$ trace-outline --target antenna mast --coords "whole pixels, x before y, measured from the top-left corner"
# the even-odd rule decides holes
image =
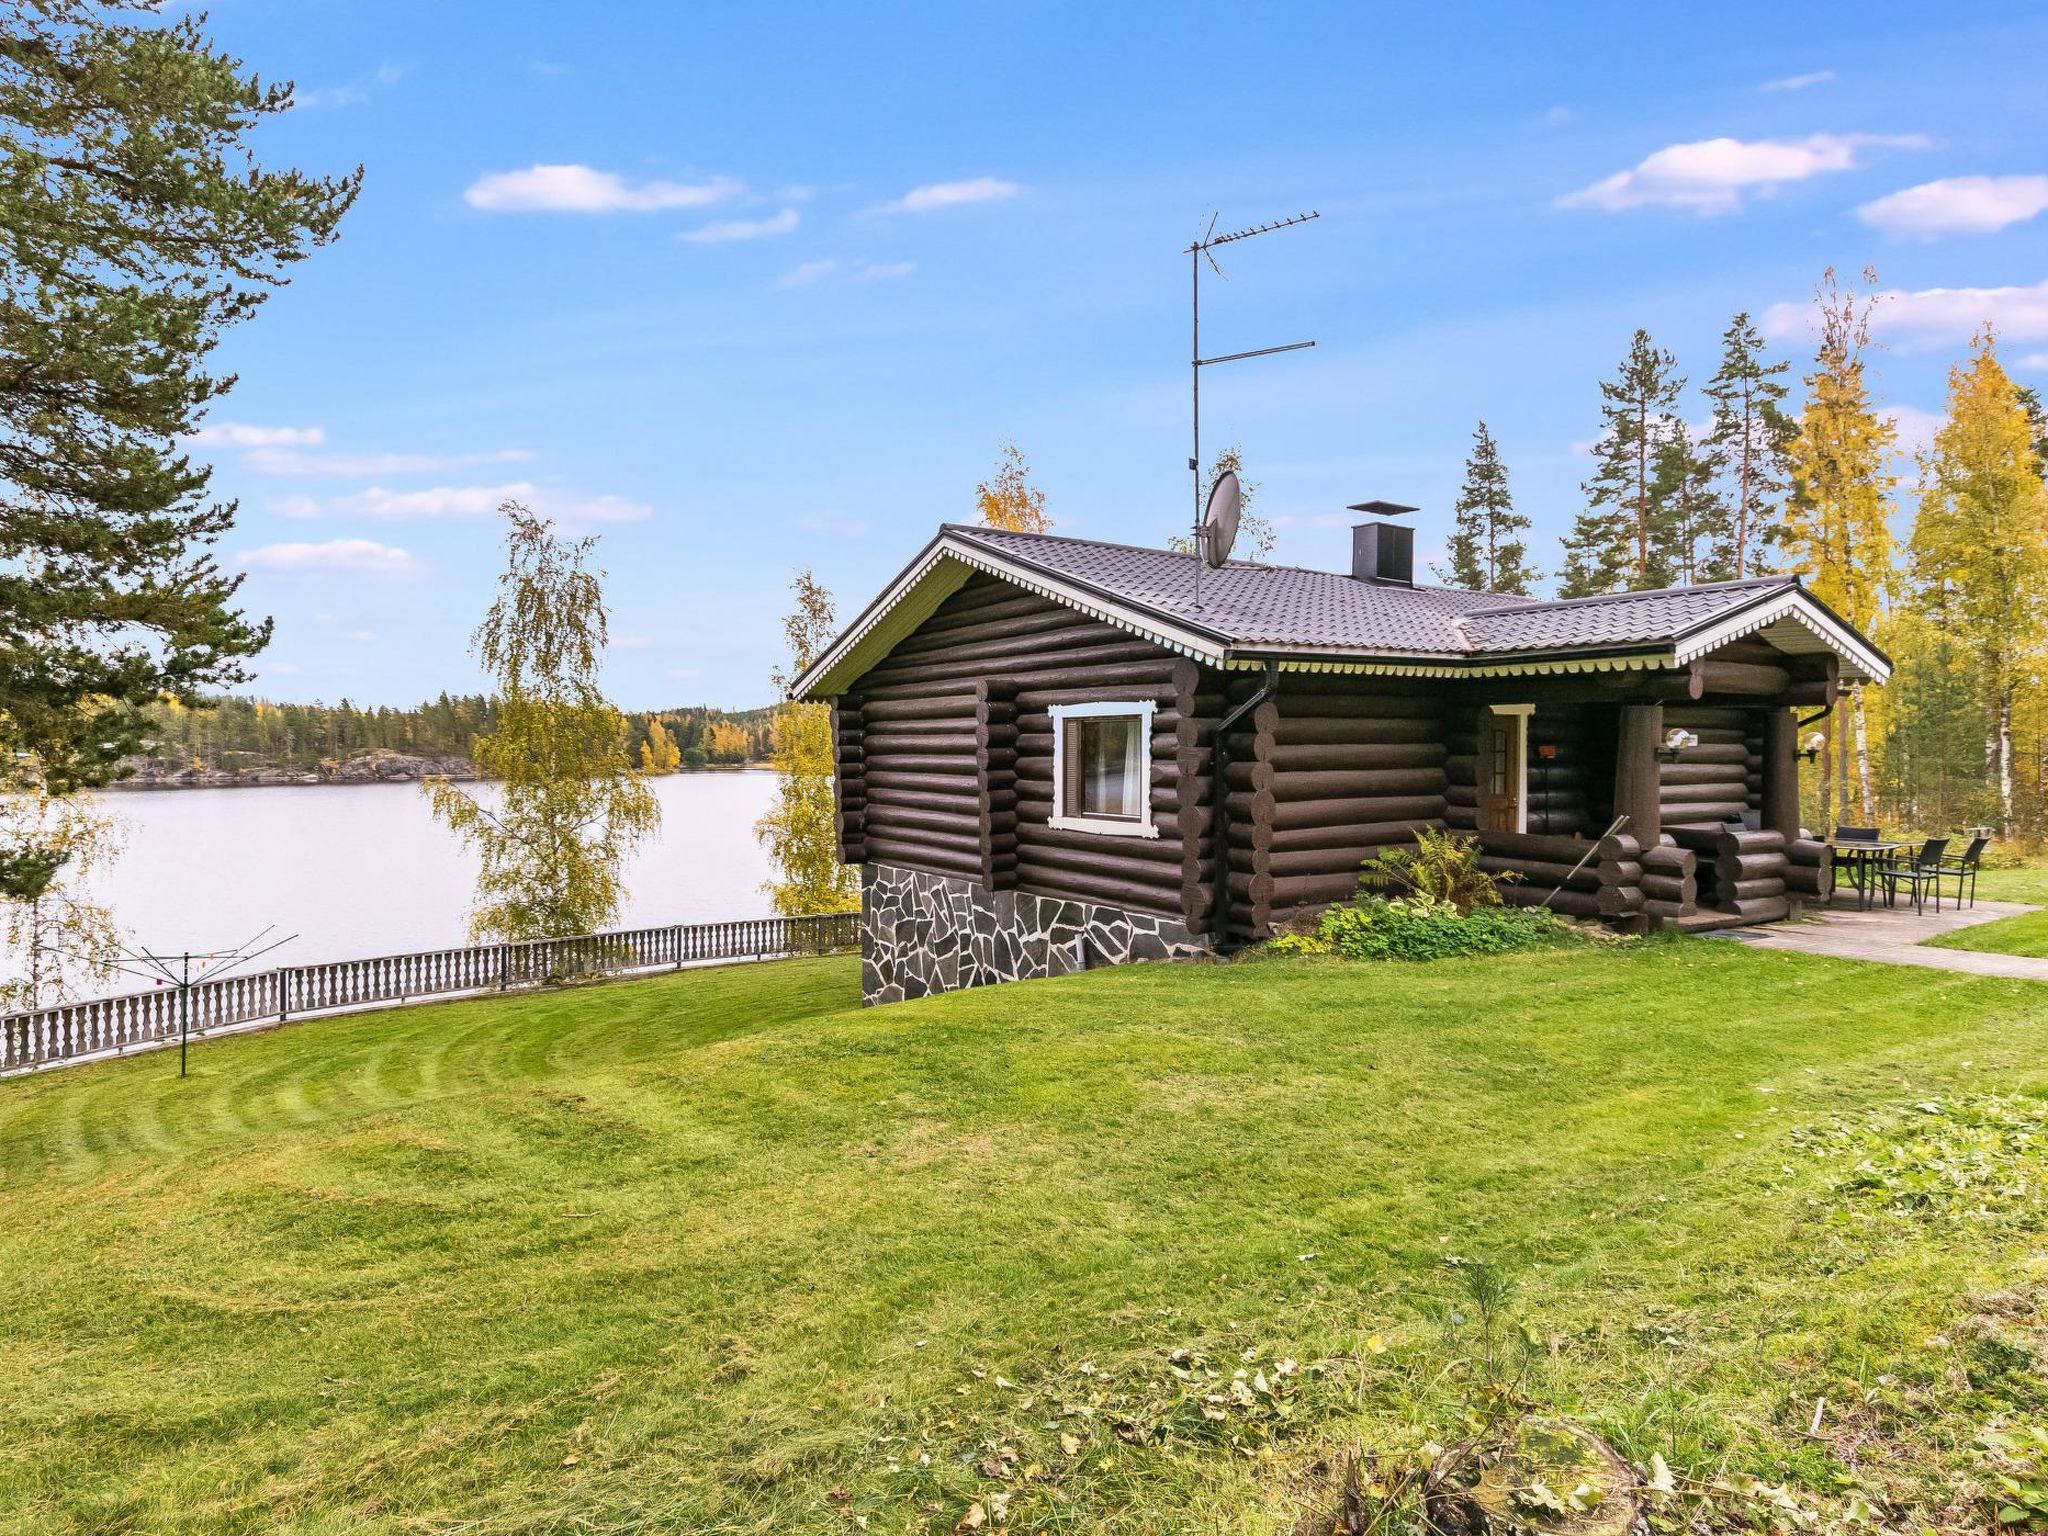
[[[1191,258],[1191,302],[1192,450],[1189,465],[1193,482],[1193,513],[1192,536],[1196,547],[1194,607],[1201,608],[1201,545],[1204,509],[1200,447],[1200,380],[1203,367],[1313,347],[1316,343],[1311,340],[1203,359],[1200,350],[1200,270],[1205,259],[1220,278],[1224,276],[1212,253],[1214,247],[1317,220],[1319,211],[1310,212],[1219,236],[1214,234],[1217,215],[1213,215],[1206,235],[1186,248]]]

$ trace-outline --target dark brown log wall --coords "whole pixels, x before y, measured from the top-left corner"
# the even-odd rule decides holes
[[[1699,736],[1699,745],[1685,750],[1675,762],[1659,764],[1661,822],[1666,832],[1678,827],[1717,827],[1759,807],[1762,787],[1762,711],[1756,707],[1713,705],[1675,704],[1664,707],[1664,728],[1683,728]]]
[[[1196,880],[1208,852],[1209,754],[1205,723],[1217,719],[1222,698],[1213,673],[1204,693],[1201,668],[1171,652],[1007,583],[976,574],[875,667],[851,686],[839,705],[841,854],[1017,889],[1181,917],[1203,932],[1209,903],[1207,878]],[[1150,699],[1156,703],[1150,749],[1150,797],[1157,838],[1113,837],[1051,828],[1053,747],[1050,708],[1053,704]]]
[[[1400,680],[1341,674],[1282,673],[1277,698],[1260,705],[1233,727],[1228,782],[1231,929],[1241,938],[1263,938],[1298,909],[1339,901],[1355,894],[1360,865],[1383,848],[1412,841],[1415,828],[1445,826],[1447,777],[1443,691]],[[1257,684],[1254,677],[1233,694],[1241,697]]]

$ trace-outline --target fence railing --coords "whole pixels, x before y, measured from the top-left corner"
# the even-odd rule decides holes
[[[237,1025],[452,995],[527,986],[604,974],[645,971],[707,961],[828,954],[857,948],[861,932],[858,912],[657,927],[566,938],[448,949],[284,968],[58,1006],[0,1017],[0,1074],[179,1038],[182,991],[185,1031],[192,1035]]]

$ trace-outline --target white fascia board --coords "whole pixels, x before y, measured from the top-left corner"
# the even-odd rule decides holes
[[[1282,672],[1335,673],[1361,675],[1453,679],[1604,673],[1667,669],[1676,665],[1670,651],[1551,658],[1518,662],[1454,662],[1419,659],[1411,661],[1394,658],[1353,661],[1320,653],[1314,656],[1289,657],[1284,647],[1259,647],[1255,656],[1234,654],[1227,665],[1233,670],[1260,670],[1268,656],[1278,660]]]
[[[1731,614],[1681,638],[1673,650],[1677,666],[1687,664],[1788,616],[1809,629],[1839,655],[1853,676],[1880,684],[1888,679],[1891,669],[1887,662],[1857,634],[1827,611],[1802,588],[1792,588],[1770,601]]]
[[[1223,664],[1226,648],[1217,639],[1175,627],[1151,615],[1022,565],[1005,560],[952,535],[943,533],[796,681],[790,693],[798,699],[834,694],[877,662],[965,582],[970,571],[979,570],[1178,653],[1215,665]]]

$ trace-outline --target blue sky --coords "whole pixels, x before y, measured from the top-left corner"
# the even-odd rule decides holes
[[[1377,495],[1418,504],[1422,553],[1439,548],[1475,421],[1492,425],[1546,570],[1577,507],[1604,378],[1641,324],[1703,382],[1733,311],[1769,316],[1781,353],[1803,361],[1802,310],[1823,267],[1877,266],[1885,290],[1877,384],[1910,438],[1924,438],[1950,363],[1980,320],[1996,320],[2016,374],[2048,385],[2048,18],[2038,5],[1293,5],[565,6],[369,0],[217,0],[212,30],[264,76],[298,81],[304,105],[263,132],[266,159],[368,174],[344,234],[221,348],[240,380],[201,438],[243,515],[222,556],[248,570],[247,606],[278,621],[254,691],[280,698],[402,703],[479,683],[464,646],[498,570],[496,501],[519,493],[600,542],[615,614],[610,687],[623,706],[766,702],[792,571],[811,565],[851,616],[945,520],[964,520],[1004,437],[1020,442],[1061,532],[1158,544],[1187,521],[1187,261],[1181,251],[1217,211],[1228,228],[1317,208],[1320,221],[1228,252],[1229,282],[1205,284],[1205,352],[1316,338],[1316,350],[1209,371],[1204,444],[1239,443],[1286,563],[1343,568],[1349,503]]]

